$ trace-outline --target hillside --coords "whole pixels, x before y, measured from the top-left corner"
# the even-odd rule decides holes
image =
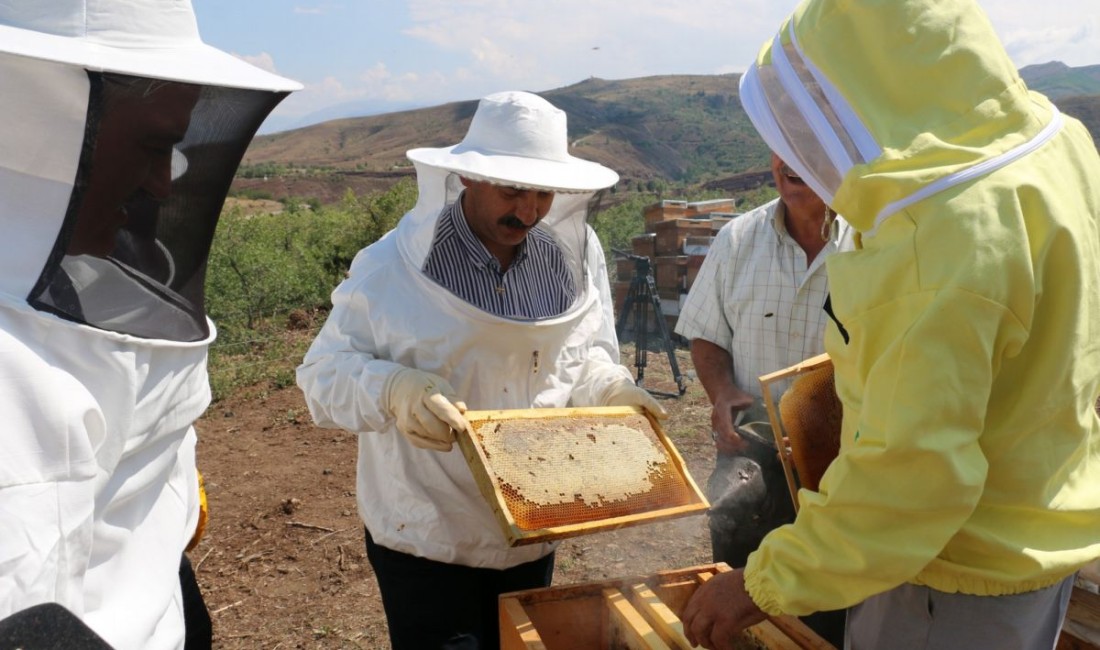
[[[1100,65],[1077,67],[1071,67],[1061,62],[1050,62],[1050,63],[1027,66],[1020,69],[1020,75],[1030,88],[1046,95],[1060,104],[1060,100],[1065,98],[1092,95],[1100,95]]]
[[[1060,110],[1080,120],[1087,128],[1092,135],[1094,141],[1100,146],[1100,96],[1096,95],[1068,97],[1056,101],[1056,103]]]
[[[674,181],[696,183],[767,166],[768,151],[742,109],[737,89],[740,75],[690,76],[653,77],[616,81],[591,79],[576,85],[544,93],[545,98],[569,113],[574,155],[598,161],[617,170],[626,178],[661,178]]]
[[[759,173],[767,168],[768,150],[751,125],[740,104],[737,86],[740,74],[719,75],[670,75],[621,80],[588,79],[573,85],[539,93],[568,113],[572,153],[618,170],[623,179],[619,187],[656,181],[715,189],[736,188],[759,183]],[[349,189],[361,194],[385,189],[412,171],[404,152],[418,146],[446,146],[460,141],[476,108],[476,100],[374,116],[336,120],[291,131],[257,137],[249,147],[233,189],[238,193],[262,194],[272,198],[311,197],[327,203],[340,199]],[[1055,62],[1022,68],[1020,72],[1028,86],[1050,96],[1065,113],[1080,118],[1100,142],[1100,66],[1072,67]]]
[[[694,183],[726,176],[767,163],[767,151],[741,109],[737,92],[738,75],[676,75],[613,81],[592,78],[571,86],[539,93],[568,113],[574,154],[614,167],[626,179],[655,179]],[[369,176],[408,167],[404,151],[417,146],[446,146],[460,141],[477,105],[475,100],[369,117],[336,120],[292,131],[257,137],[244,158],[246,169],[251,166],[322,167]]]

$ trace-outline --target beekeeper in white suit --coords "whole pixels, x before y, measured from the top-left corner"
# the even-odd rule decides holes
[[[507,591],[548,585],[552,574],[554,544],[510,548],[454,441],[453,431],[467,426],[463,410],[638,404],[661,416],[664,409],[620,365],[605,260],[598,240],[586,221],[595,196],[619,180],[615,171],[568,154],[565,114],[537,95],[507,91],[482,98],[463,142],[450,148],[409,150],[419,182],[419,201],[392,232],[357,254],[348,277],[333,293],[333,312],[298,370],[298,381],[317,424],[359,432],[358,505],[366,526],[368,554],[382,592],[393,648],[497,647],[496,595]]]
[[[209,246],[229,182],[252,135],[271,109],[298,84],[255,68],[201,42],[190,2],[177,0],[0,2],[0,223],[0,398],[5,421],[0,467],[0,617],[10,633],[20,612],[45,603],[58,603],[116,649],[182,648],[185,634],[180,578],[181,555],[196,531],[200,508],[193,424],[209,403],[206,352],[216,332],[204,313],[203,278]]]

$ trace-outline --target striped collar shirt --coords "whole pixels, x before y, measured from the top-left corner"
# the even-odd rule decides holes
[[[502,272],[500,262],[487,249],[470,229],[462,210],[460,198],[444,209],[438,221],[432,244],[423,271],[436,282],[457,296],[483,310],[498,316],[520,319],[540,319],[559,315],[567,310],[576,297],[575,283],[561,251],[553,237],[538,226],[530,230],[518,249],[515,257],[507,270]]]

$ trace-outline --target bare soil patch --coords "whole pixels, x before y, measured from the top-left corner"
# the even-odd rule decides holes
[[[210,522],[204,539],[190,555],[214,622],[215,647],[228,649],[285,648],[359,648],[387,650],[389,646],[381,600],[365,551],[355,500],[356,435],[313,426],[300,392],[293,387],[268,391],[252,389],[213,405],[199,423],[198,464],[204,476],[210,505]],[[711,560],[706,514],[563,540],[557,554],[554,582],[555,586],[637,575],[707,563]],[[691,381],[683,397],[662,400],[671,415],[664,425],[698,485],[703,486],[715,460],[709,433],[710,405],[699,383]],[[649,353],[645,386],[665,392],[676,392],[665,354]],[[678,366],[690,377],[688,352],[677,351]],[[621,360],[633,370],[634,350],[626,345]]]

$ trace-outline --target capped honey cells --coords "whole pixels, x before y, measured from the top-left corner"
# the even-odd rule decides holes
[[[631,413],[615,415],[571,415],[539,418],[493,419],[472,423],[475,440],[482,450],[489,474],[501,493],[518,529],[531,530],[592,521],[693,503],[695,496],[645,414]]]

